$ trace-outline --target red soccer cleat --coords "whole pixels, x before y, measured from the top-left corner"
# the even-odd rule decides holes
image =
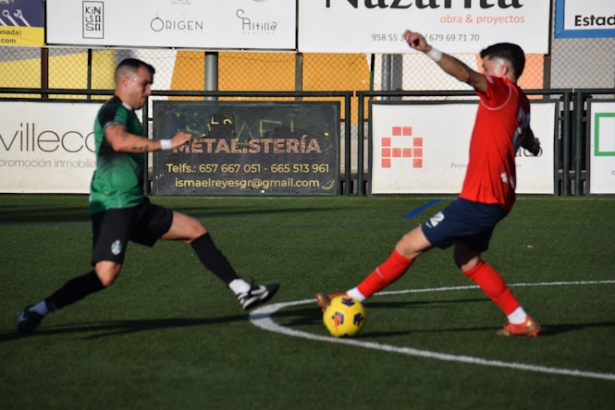
[[[315,295],[317,302],[318,306],[321,307],[322,311],[324,312],[331,302],[332,299],[338,296],[345,295],[346,295],[346,292],[338,292],[333,294],[317,293]]]
[[[498,331],[496,335],[505,336],[521,336],[536,337],[541,330],[541,326],[538,322],[533,319],[528,315],[526,315],[526,319],[524,323],[515,325],[508,322],[504,326],[504,328]]]

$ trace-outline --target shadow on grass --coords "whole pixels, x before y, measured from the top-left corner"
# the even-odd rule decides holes
[[[12,206],[0,206],[1,211],[0,216],[0,225],[25,225],[48,223],[69,223],[90,222],[89,208],[87,206],[79,207],[61,207],[49,209],[41,208],[23,208]],[[247,216],[278,217],[282,214],[287,213],[294,213],[303,214],[309,212],[323,212],[340,211],[340,207],[318,208],[298,207],[267,209],[261,208],[235,207],[220,207],[205,206],[201,207],[169,207],[171,209],[205,221],[209,218],[213,218]],[[155,198],[152,202],[156,203]]]
[[[308,307],[300,309],[284,310],[275,312],[272,316],[274,318],[290,318],[290,320],[284,321],[283,326],[293,327],[309,325],[313,325],[317,323],[322,323],[322,313],[319,307],[316,306],[312,307]]]
[[[322,325],[322,313],[318,307],[307,307],[300,309],[290,309],[276,312],[272,316],[272,318],[282,319],[282,326],[291,327]],[[366,332],[359,335],[355,338],[373,339],[375,338],[401,336],[420,333],[477,332],[497,330],[499,326],[489,326],[485,327],[445,327],[438,329],[426,329],[414,328],[410,330],[387,331],[377,332]],[[393,309],[424,306],[445,304],[472,303],[492,303],[487,299],[478,299],[449,300],[431,301],[387,302],[375,302],[370,300],[368,307],[370,309]],[[615,328],[615,322],[599,322],[595,323],[547,324],[542,324],[543,327],[540,333],[540,337],[548,337],[570,332],[578,331],[595,328]]]
[[[286,318],[281,326],[294,327],[322,325],[323,315],[317,306],[305,308],[278,311],[271,316],[280,319]],[[461,303],[488,302],[488,300],[482,299],[466,299],[464,300],[430,301],[389,302],[376,302],[370,301],[368,308],[387,309],[415,307],[427,305],[438,305],[446,303]],[[402,336],[417,332],[416,328],[412,330],[407,330],[380,332],[365,332],[353,338],[359,339],[370,339],[382,337]],[[445,330],[438,330],[438,332],[447,332],[451,329]],[[460,329],[464,331],[469,329]]]
[[[595,328],[604,328],[615,327],[615,322],[599,322],[595,323],[562,324],[557,325],[542,324],[542,329],[538,336],[542,338],[553,336],[573,331],[578,331]],[[498,330],[492,326],[487,327],[472,327],[456,328],[428,329],[413,329],[411,333],[438,333],[461,332],[474,332]]]
[[[45,223],[85,223],[90,221],[90,217],[89,210],[86,205],[85,207],[72,207],[45,209],[46,208],[33,208],[29,209],[10,207],[2,207],[0,218],[0,225],[29,225]]]
[[[34,334],[25,335],[15,332],[0,334],[0,344],[26,338],[71,334],[87,333],[82,339],[90,340],[154,330],[223,324],[234,322],[248,321],[249,317],[244,314],[215,318],[176,318],[162,319],[113,321],[60,325],[49,327],[42,326]],[[317,308],[307,307],[300,309],[296,309],[277,312],[271,317],[280,319],[287,318],[281,326],[294,327],[322,325],[322,312]],[[367,339],[400,336],[421,333],[475,332],[493,330],[492,326],[487,327],[467,327],[432,329],[420,329],[414,328],[410,330],[375,332],[367,332],[356,337]],[[615,322],[599,322],[595,323],[544,324],[539,337],[547,337],[565,333],[595,328],[615,328]],[[475,302],[485,302],[483,299],[460,300],[428,302],[384,302],[376,303],[370,302],[370,308],[397,308],[415,305],[424,305],[446,303]],[[94,332],[98,334],[90,334]]]
[[[606,328],[610,327],[615,328],[615,322],[599,322],[595,323],[591,323],[585,324],[581,323],[577,324],[542,324],[543,327],[540,333],[540,337],[549,336],[553,336],[559,334],[588,329],[595,328]]]
[[[179,318],[140,320],[133,320],[113,321],[86,323],[81,323],[77,325],[59,325],[51,327],[45,327],[44,324],[34,333],[30,335],[24,335],[17,332],[0,334],[0,343],[8,342],[20,339],[27,338],[68,334],[88,333],[83,339],[89,340],[112,336],[128,334],[161,329],[178,328],[224,324],[232,322],[248,321],[248,315],[239,315],[215,318]],[[97,334],[89,334],[93,332],[100,332]]]
[[[411,307],[424,306],[432,306],[437,307],[437,305],[453,304],[466,303],[482,303],[491,302],[485,298],[477,298],[475,299],[454,299],[448,300],[426,301],[398,301],[378,302],[370,301],[368,305],[365,305],[370,309],[391,309]]]

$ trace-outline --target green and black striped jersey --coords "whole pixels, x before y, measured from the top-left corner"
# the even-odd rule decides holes
[[[122,124],[130,134],[143,135],[143,127],[133,109],[123,103],[118,96],[114,96],[101,107],[97,115],[94,127],[96,150],[96,169],[93,175],[90,192],[90,213],[95,213],[111,209],[129,208],[140,204],[144,199],[143,184],[143,174],[147,153],[130,153],[114,151],[104,134],[105,127],[114,124]]]

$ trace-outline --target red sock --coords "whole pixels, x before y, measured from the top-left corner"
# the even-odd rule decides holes
[[[490,266],[481,260],[477,266],[463,273],[477,284],[490,299],[499,306],[504,313],[508,315],[521,305],[520,304],[509,289],[500,274]]]
[[[372,296],[375,293],[381,290],[401,277],[411,265],[414,260],[406,258],[394,250],[389,258],[374,271],[370,274],[365,279],[357,288],[361,294],[368,298]]]

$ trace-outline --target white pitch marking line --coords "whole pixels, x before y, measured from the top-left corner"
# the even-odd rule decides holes
[[[372,342],[318,335],[281,326],[274,322],[271,318],[272,314],[283,308],[305,304],[314,303],[314,299],[303,300],[271,304],[258,308],[249,314],[252,324],[265,330],[290,336],[311,340],[342,344],[389,352],[427,358],[496,367],[554,374],[615,381],[615,374],[583,371],[507,362],[495,360],[490,360],[469,356],[448,354],[416,349],[408,347],[400,347]],[[602,281],[552,282],[510,284],[511,287],[528,286],[551,286],[572,285],[615,284],[615,280],[606,280]],[[474,289],[478,286],[457,286],[426,289],[416,289],[397,291],[377,292],[377,296],[410,293],[415,293]]]

